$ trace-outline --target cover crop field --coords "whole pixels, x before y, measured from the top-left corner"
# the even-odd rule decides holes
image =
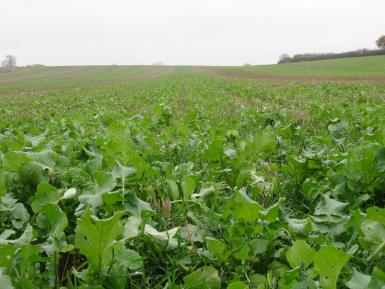
[[[99,289],[167,288],[172,289],[233,289],[256,288],[310,289],[321,288],[379,289],[385,287],[385,57],[240,68],[198,67],[50,67],[24,68],[10,73],[0,70],[0,289],[66,288]]]

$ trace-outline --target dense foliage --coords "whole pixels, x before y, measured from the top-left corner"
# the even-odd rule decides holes
[[[377,42],[378,50],[360,49],[355,51],[351,51],[342,53],[314,53],[298,54],[291,56],[293,57],[287,56],[279,58],[278,64],[298,62],[307,61],[313,61],[324,60],[344,58],[359,57],[374,56],[381,55],[385,55],[385,50],[384,52],[382,45],[381,47],[381,37]],[[384,47],[385,44],[382,44]]]
[[[45,92],[35,97],[2,99],[0,111],[0,288],[86,288],[91,289],[170,288],[260,288],[325,288],[376,289],[385,287],[385,122],[385,85],[283,83],[279,84],[204,76],[190,69],[180,68],[168,75],[147,82]]]

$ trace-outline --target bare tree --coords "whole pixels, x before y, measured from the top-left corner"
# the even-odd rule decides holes
[[[385,49],[385,35],[382,35],[376,42],[376,43],[378,47],[378,48],[383,49]]]
[[[16,57],[12,55],[6,55],[4,60],[2,61],[1,66],[7,68],[10,72],[12,69],[12,68],[16,67]]]

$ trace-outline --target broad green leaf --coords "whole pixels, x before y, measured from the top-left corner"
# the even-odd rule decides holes
[[[221,241],[210,237],[205,237],[207,249],[215,256],[215,257],[222,261],[224,261],[228,258],[230,254],[229,250],[226,245],[226,244]]]
[[[11,267],[14,256],[17,248],[12,244],[2,244],[4,245],[0,245],[0,254],[1,258],[0,259],[0,268],[2,267],[7,269]]]
[[[27,185],[36,186],[41,183],[47,183],[49,180],[48,173],[49,169],[45,166],[34,161],[33,161],[22,165],[22,166],[20,170],[20,179],[22,183]]]
[[[15,245],[20,247],[25,246],[30,244],[32,240],[34,235],[34,231],[31,225],[29,224],[28,224],[25,229],[22,235],[17,239],[12,241],[11,243],[15,244]]]
[[[21,247],[30,244],[33,238],[33,229],[31,225],[29,224],[28,223],[22,235],[17,239],[9,239],[9,237],[13,235],[16,231],[9,230],[5,230],[0,236],[0,245],[14,244],[15,245],[19,247]]]
[[[252,175],[250,171],[251,170],[241,170],[238,175],[236,180],[236,184],[237,188],[241,188],[246,186],[247,182],[248,182],[252,179]]]
[[[181,183],[182,193],[183,191],[183,196],[185,200],[189,200],[195,189],[196,185],[194,178],[190,176],[185,176],[182,181]]]
[[[34,147],[39,145],[39,143],[43,141],[46,137],[47,131],[42,134],[38,135],[26,135],[25,137],[30,143],[31,141],[32,146]]]
[[[269,241],[265,239],[252,239],[254,240],[250,240],[249,244],[252,250],[251,251],[252,253],[257,254],[261,254],[265,253],[268,247]]]
[[[364,289],[379,289],[379,288],[383,289],[385,286],[385,272],[384,272],[377,267],[376,266],[373,270],[370,282],[367,288]]]
[[[115,211],[120,207],[121,207],[124,200],[122,193],[119,191],[114,191],[112,192],[108,192],[103,194],[102,197],[103,204],[110,212],[114,212]]]
[[[27,210],[22,203],[16,203],[10,211],[10,212],[12,216],[12,225],[17,229],[21,229],[30,218],[30,215]]]
[[[127,284],[129,283],[129,279],[131,274],[130,271],[140,269],[143,265],[143,259],[136,251],[125,248],[123,240],[114,244],[114,260],[111,268],[107,277],[108,288],[115,288],[119,289],[127,288]]]
[[[261,210],[261,219],[268,222],[273,222],[277,221],[279,217],[280,208],[281,202],[282,204],[282,199],[279,199],[277,203],[263,210]]]
[[[79,196],[79,202],[80,202],[88,207],[93,209],[95,211],[97,207],[101,206],[103,203],[103,195],[105,194],[99,193],[94,193],[87,192],[89,193],[84,193]]]
[[[297,270],[291,270],[287,272],[284,273],[283,277],[279,280],[277,288],[282,289],[319,289],[322,287],[316,286],[315,281],[310,278],[308,278],[303,274],[300,273],[299,268],[295,269]]]
[[[365,239],[369,244],[375,257],[385,251],[385,227],[383,226],[379,223],[375,221],[369,220],[364,220],[361,225],[361,229],[364,235]]]
[[[51,185],[47,183],[42,183],[38,185],[35,195],[29,198],[29,202],[31,206],[33,211],[36,213],[38,212],[41,206],[47,203],[55,203],[57,202],[59,198],[59,194],[56,189],[56,188]]]
[[[351,279],[346,284],[348,288],[353,289],[366,289],[369,284],[372,276],[361,273],[355,269],[353,269],[353,274]]]
[[[302,232],[307,233],[311,231],[312,227],[312,223],[311,218],[307,217],[309,218],[303,219],[294,219],[286,218],[286,222],[288,223],[289,228],[293,230],[295,232]]]
[[[66,238],[65,232],[61,232],[54,237],[49,236],[46,241],[45,243],[41,244],[42,249],[46,252],[48,256],[52,256],[51,257],[60,252],[68,252],[75,248],[72,244],[68,244]]]
[[[179,230],[179,233],[181,237],[185,240],[189,242],[198,242],[203,243],[204,241],[204,237],[205,233],[203,229],[202,229],[197,226],[191,224],[187,224],[187,225]]]
[[[119,266],[120,266],[129,270],[136,270],[140,269],[143,265],[143,259],[139,254],[138,252],[125,248],[124,243],[121,243],[120,248],[114,250],[114,265]]]
[[[234,158],[237,156],[237,151],[234,149],[230,148],[226,148],[224,151],[224,154],[228,157],[233,159]]]
[[[216,269],[212,267],[202,267],[183,278],[184,282],[184,284],[183,288],[188,289],[220,289],[221,285],[221,280]]]
[[[115,166],[112,171],[112,175],[115,179],[120,178],[125,178],[129,176],[133,176],[135,175],[137,171],[136,169],[132,167],[128,167],[124,166],[118,162],[117,162]]]
[[[365,219],[367,220],[371,220],[375,221],[379,223],[383,226],[385,227],[385,208],[373,207],[371,207],[367,209],[367,215]]]
[[[4,173],[0,171],[0,198],[6,195],[7,191],[6,181],[4,175]]]
[[[375,166],[377,171],[380,172],[385,172],[385,147],[382,147],[377,151],[375,159]]]
[[[3,231],[0,235],[0,240],[2,240],[4,242],[7,240],[8,240],[9,237],[16,233],[14,230],[7,229]],[[3,244],[7,244],[7,243],[3,243]]]
[[[344,164],[344,173],[347,178],[353,182],[351,185],[354,186],[354,182],[361,182],[365,185],[365,183],[373,180],[373,177],[377,172],[375,164],[376,153],[380,145],[377,143],[369,143],[369,144],[359,147],[356,149],[352,150],[350,156]]]
[[[75,245],[86,258],[93,271],[99,274],[106,272],[112,261],[113,255],[113,246],[117,239],[122,233],[123,228],[120,221],[121,213],[116,214],[110,218],[106,219],[99,219],[91,215],[91,211],[86,211],[83,215],[81,219],[78,219],[76,231]]]
[[[42,231],[44,237],[49,236],[56,238],[64,231],[68,224],[67,216],[66,215],[57,204],[47,203],[42,205],[40,209],[40,214],[37,215],[36,220],[36,224]]]
[[[344,216],[344,210],[348,205],[348,203],[343,203],[336,200],[332,199],[325,195],[324,195],[322,199],[318,204],[315,210],[315,215],[324,215],[331,218],[337,216]]]
[[[275,151],[276,147],[276,139],[273,133],[269,131],[265,131],[260,133],[255,136],[253,141],[254,149],[254,153],[261,153],[267,156],[271,155]]]
[[[251,199],[250,198],[246,193],[245,189],[240,189],[235,196],[231,201],[229,201],[230,212],[233,214],[236,219],[244,220],[249,222],[253,222],[260,216],[260,212],[263,208],[256,202]]]
[[[302,265],[306,268],[313,262],[314,257],[315,253],[313,249],[308,245],[306,241],[302,240],[297,240],[293,245],[293,246],[288,249],[286,253],[286,257],[288,261],[288,262],[292,268],[295,268]]]
[[[248,257],[251,250],[251,248],[246,244],[240,248],[233,253],[234,258],[236,258],[238,260],[246,260]]]
[[[348,203],[343,203],[333,199],[329,198],[328,196],[324,195],[321,200],[318,204],[312,217],[316,227],[319,231],[323,233],[327,233],[340,234],[344,232],[344,224],[348,223],[349,217],[344,212],[348,205]]]
[[[199,192],[197,193],[192,194],[191,198],[194,200],[201,199],[202,199],[209,196],[210,195],[215,192],[215,188],[213,186],[209,186],[211,187],[201,188]]]
[[[116,187],[116,179],[109,173],[102,171],[97,171],[92,174],[95,183],[95,187],[91,190],[79,196],[79,201],[89,206],[94,210],[103,204],[103,194],[110,192]]]
[[[320,276],[320,283],[323,289],[336,289],[338,276],[341,270],[346,264],[350,258],[349,255],[337,249],[333,246],[325,246],[320,249],[314,256],[314,266],[316,270]]]
[[[92,175],[98,187],[97,190],[98,193],[105,193],[111,191],[115,188],[116,184],[116,180],[113,176],[112,174],[102,171],[96,171],[98,172],[94,172]]]
[[[18,267],[20,271],[20,278],[15,285],[17,289],[37,289],[35,288],[44,289],[48,289],[43,283],[41,278],[43,274],[36,270],[36,264],[48,261],[46,260],[48,259],[41,256],[42,252],[40,245],[35,245],[29,244],[20,248],[18,252],[17,261],[19,262]]]
[[[252,288],[264,289],[265,288],[264,285],[266,282],[266,277],[263,275],[255,273],[256,274],[254,274],[250,276],[250,280]]]
[[[219,162],[221,159],[224,153],[224,150],[222,140],[221,141],[220,137],[214,136],[206,151],[204,152],[203,157],[204,159],[209,161],[210,162]]]
[[[228,130],[226,133],[226,137],[230,140],[233,141],[238,138],[239,138],[239,132],[235,129],[230,129],[232,130]]]
[[[179,191],[177,183],[173,180],[172,179],[168,179],[167,181],[168,191],[169,189],[169,194],[172,200],[178,200],[179,198]]]
[[[0,288],[3,289],[14,289],[13,285],[12,284],[11,280],[8,275],[3,274],[1,270],[0,271]]]
[[[52,152],[54,151],[47,149],[49,150],[44,150],[37,152],[27,152],[25,153],[27,157],[28,157],[32,160],[40,165],[41,167],[46,168],[53,168],[55,165],[55,161],[54,163],[53,159],[55,156],[55,152]]]
[[[133,238],[139,235],[140,231],[139,232],[139,228],[142,222],[142,220],[140,217],[136,216],[130,216],[130,217],[126,219],[126,221],[124,225],[123,234],[124,239],[128,239]]]
[[[233,281],[235,282],[231,282],[227,287],[227,289],[248,289],[249,287],[242,282],[240,281]]]
[[[144,230],[145,234],[152,236],[155,240],[163,246],[164,246],[168,249],[174,249],[177,247],[178,243],[177,239],[174,238],[175,234],[178,232],[179,228],[180,227],[176,227],[172,229],[165,231],[160,232],[148,224],[146,224]]]
[[[9,152],[4,155],[3,166],[3,168],[7,171],[15,172],[19,172],[22,166],[25,162],[29,161],[29,158],[25,156],[22,152]]]
[[[339,145],[341,145],[344,141],[347,129],[347,124],[343,122],[339,122],[339,123],[329,125],[328,128],[328,130],[330,134],[334,140]]]
[[[129,194],[127,194],[126,199],[125,207],[126,211],[127,211],[137,216],[141,216],[142,212],[152,212],[153,210],[150,204],[149,203],[144,201],[137,197],[137,195],[133,193]]]

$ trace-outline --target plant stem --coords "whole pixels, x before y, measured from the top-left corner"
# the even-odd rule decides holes
[[[124,203],[125,193],[125,173],[124,169],[125,171],[125,166],[122,166],[122,193],[123,201]]]
[[[385,239],[378,247],[366,260],[368,262],[372,261],[381,251],[385,249]]]
[[[59,289],[59,283],[58,268],[57,252],[55,250],[54,257],[54,265],[55,281],[55,288],[58,289]]]

